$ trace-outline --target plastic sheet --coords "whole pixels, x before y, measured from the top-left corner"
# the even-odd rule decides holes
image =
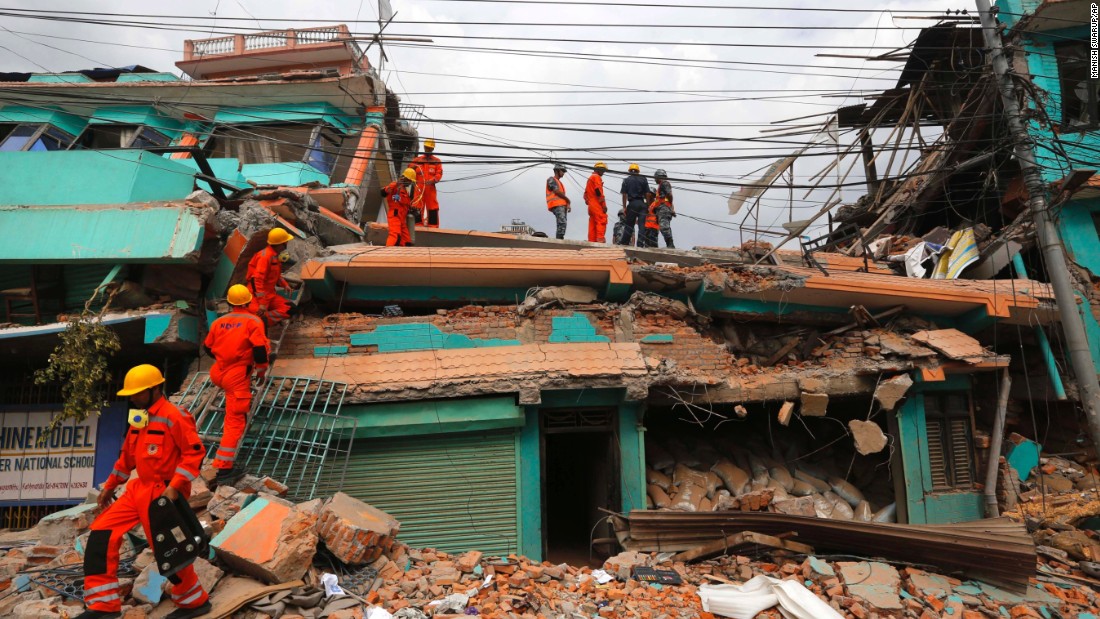
[[[844,619],[836,611],[797,581],[776,579],[760,574],[742,585],[701,585],[698,590],[704,611],[736,619],[752,619],[762,611],[778,605],[782,615],[788,619]]]

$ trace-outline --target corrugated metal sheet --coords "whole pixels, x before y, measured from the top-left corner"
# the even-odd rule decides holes
[[[510,431],[505,433],[452,435],[448,436],[356,441],[343,485],[344,492],[388,512],[402,522],[398,539],[414,547],[431,547],[450,552],[481,550],[487,554],[504,555],[518,551],[516,433]]]
[[[1023,523],[1017,523],[1005,518],[944,525],[909,525],[846,521],[761,512],[703,512],[639,511],[635,510],[626,518],[614,518],[617,534],[625,549],[644,552],[663,551],[683,551],[745,530],[772,535],[794,532],[798,541],[811,545],[819,552],[836,551],[858,556],[871,556],[937,566],[945,573],[961,572],[965,577],[978,579],[1019,592],[1025,592],[1036,569],[1035,544]]]

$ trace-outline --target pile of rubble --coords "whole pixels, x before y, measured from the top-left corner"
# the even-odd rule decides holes
[[[674,439],[647,442],[647,495],[649,508],[691,512],[732,510],[749,511],[773,511],[787,514],[872,522],[896,522],[896,505],[890,500],[891,490],[874,473],[874,467],[862,467],[868,474],[858,478],[856,485],[842,478],[845,472],[838,470],[836,461],[848,461],[851,457],[813,462],[793,457],[785,461],[734,445],[727,445],[721,452],[705,447],[690,448]],[[855,421],[873,426],[883,439],[879,451],[885,446],[885,436],[875,422]],[[857,485],[874,494],[873,503]]]
[[[716,616],[780,618],[775,600],[754,610],[729,611],[730,599],[736,608],[753,608],[762,598],[742,583],[782,583],[814,597],[842,618],[895,617],[973,619],[984,617],[1091,617],[1100,611],[1100,599],[1089,586],[1100,584],[1062,550],[1041,548],[1039,572],[1026,591],[1011,592],[976,581],[966,582],[926,570],[924,566],[899,566],[860,557],[811,556],[763,546],[737,549],[738,553],[698,562],[675,561],[670,554],[624,552],[609,559],[599,568],[531,561],[519,556],[489,557],[475,550],[454,556],[438,550],[409,548],[396,539],[401,523],[384,512],[344,494],[297,503],[281,498],[287,488],[273,479],[246,477],[236,488],[224,486],[211,493],[198,479],[190,501],[213,536],[210,560],[198,559],[195,566],[215,608],[208,617],[372,619],[439,619],[472,616],[531,619],[617,617],[652,619],[712,618]],[[0,534],[0,616],[58,619],[80,613],[82,551],[97,507],[93,501],[47,517],[30,531]],[[161,618],[172,608],[138,526],[124,545],[120,574],[126,619]],[[743,486],[753,483],[746,470]],[[787,617],[810,617],[796,612]]]

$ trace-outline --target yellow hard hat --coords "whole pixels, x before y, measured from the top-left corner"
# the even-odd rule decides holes
[[[628,171],[636,171],[634,172],[640,171],[640,167],[639,165],[635,163],[631,163],[628,168]]]
[[[426,139],[424,142],[424,147],[433,149],[436,147],[436,143],[434,139]]]
[[[415,182],[417,177],[416,171],[411,168],[407,168],[402,172],[402,176],[407,179]]]
[[[293,238],[285,229],[277,227],[269,230],[267,241],[269,245],[276,245],[286,243]]]
[[[239,284],[229,287],[227,294],[227,300],[230,305],[239,306],[245,305],[251,302],[252,298],[252,294],[246,286]]]
[[[594,168],[607,170],[607,167],[606,163],[602,162],[599,162],[595,163]]]
[[[143,364],[134,367],[128,371],[124,379],[124,384],[122,389],[116,393],[120,396],[130,396],[164,383],[165,380],[160,370],[155,366],[148,364]]]

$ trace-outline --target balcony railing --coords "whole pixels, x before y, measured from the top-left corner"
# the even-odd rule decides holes
[[[301,29],[291,29],[248,34],[240,34],[214,38],[185,41],[184,59],[188,61],[219,56],[236,55],[257,51],[266,51],[332,43],[352,38],[346,25],[338,25]]]

